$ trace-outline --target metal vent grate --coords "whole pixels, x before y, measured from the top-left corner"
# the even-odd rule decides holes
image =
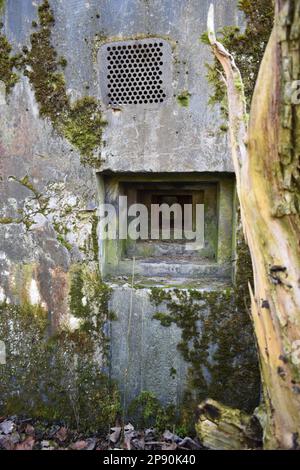
[[[117,105],[162,104],[167,99],[166,82],[166,75],[165,70],[170,57],[169,45],[164,41],[157,39],[148,39],[139,41],[130,41],[119,43],[112,43],[104,46],[105,73],[104,86],[104,101],[109,105],[119,104]]]

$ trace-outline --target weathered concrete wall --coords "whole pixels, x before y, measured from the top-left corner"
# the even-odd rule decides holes
[[[213,397],[230,406],[235,406],[247,411],[253,410],[258,403],[259,393],[259,376],[252,330],[247,311],[243,310],[245,285],[241,283],[238,288],[233,288],[219,281],[193,281],[187,287],[187,280],[156,279],[157,287],[153,287],[155,279],[140,278],[137,276],[132,284],[122,282],[111,284],[114,290],[109,304],[118,320],[110,323],[110,363],[112,376],[119,383],[123,406],[127,409],[131,402],[144,391],[152,392],[166,406],[175,403],[176,409],[182,411],[182,419],[192,423],[198,403],[207,397]]]
[[[112,377],[118,381],[127,408],[133,399],[140,395],[145,390],[154,393],[164,405],[175,404],[179,409],[184,393],[188,366],[177,349],[181,336],[181,330],[174,325],[166,330],[153,317],[156,312],[156,307],[150,302],[150,289],[132,289],[128,286],[115,287],[110,303],[111,309],[116,313],[118,320],[111,322],[111,369]]]
[[[8,104],[1,105],[1,160],[2,164],[1,197],[1,293],[13,303],[24,300],[23,295],[27,289],[28,300],[32,303],[42,302],[54,318],[59,317],[65,313],[69,287],[67,274],[72,263],[95,261],[92,238],[93,212],[97,206],[95,181],[91,168],[81,166],[79,157],[66,142],[54,136],[50,124],[38,118],[38,112],[32,92],[24,82],[18,84]],[[26,266],[30,266],[32,278],[26,280],[24,273]],[[33,280],[36,287],[31,289]],[[11,223],[11,221],[20,221],[20,223]]]
[[[43,307],[53,331],[62,326],[71,331],[80,329],[81,313],[75,308],[76,304],[83,307],[85,316],[87,302],[89,315],[99,307],[95,290],[89,297],[81,287],[74,299],[74,270],[83,268],[88,278],[97,272],[98,258],[97,223],[96,210],[99,203],[98,186],[95,170],[155,172],[232,172],[232,167],[227,146],[227,136],[219,130],[218,112],[210,110],[207,105],[209,92],[205,76],[205,61],[210,57],[207,49],[198,39],[206,28],[206,16],[210,2],[205,0],[170,1],[148,0],[49,0],[56,21],[48,24],[58,60],[61,56],[68,61],[63,73],[65,80],[65,93],[71,104],[85,96],[95,99],[101,98],[97,57],[98,50],[103,42],[119,39],[137,38],[141,35],[162,36],[173,46],[172,80],[173,96],[167,104],[157,109],[139,110],[130,109],[113,110],[102,106],[102,113],[108,124],[104,131],[102,146],[93,146],[89,161],[92,165],[82,165],[84,142],[69,132],[59,132],[60,118],[50,116],[48,95],[40,100],[31,75],[35,60],[44,61],[43,54],[24,64],[18,81],[9,94],[5,96],[5,87],[1,85],[0,108],[0,301],[12,304],[27,304]],[[21,52],[24,45],[30,50],[33,44],[30,36],[38,27],[31,22],[39,22],[36,4],[31,0],[5,0],[3,13],[4,33],[13,48],[13,53]],[[234,1],[215,0],[218,25],[235,24],[238,20]],[[98,366],[102,366],[102,328],[96,346]],[[147,319],[147,338],[159,330],[159,325]],[[189,92],[188,106],[181,106],[177,99],[184,92]],[[150,374],[146,386],[155,390],[158,378]],[[162,399],[169,383],[174,387],[173,379],[169,376],[163,384]],[[176,330],[169,337],[169,344],[175,349],[175,337],[180,333]],[[169,361],[160,365],[164,371],[169,368]],[[128,319],[125,314],[115,331]],[[45,119],[39,115],[43,106]]]
[[[142,1],[110,2],[111,16],[105,14],[101,21],[101,39],[99,43],[125,39],[137,39],[146,35],[164,38],[170,42],[173,56],[171,62],[172,74],[171,97],[164,105],[140,106],[120,106],[120,110],[106,109],[106,115],[109,125],[104,135],[106,144],[102,152],[103,167],[117,171],[187,172],[192,171],[232,171],[231,159],[228,150],[227,136],[219,129],[218,122],[219,117],[217,109],[208,109],[209,89],[207,85],[205,64],[209,59],[209,50],[200,42],[200,36],[206,30],[207,12],[210,2],[197,0],[164,2],[158,1]],[[218,25],[237,24],[235,2],[215,1]],[[184,92],[190,94],[187,106],[183,106],[178,99]],[[98,73],[102,64],[98,61]]]
[[[195,0],[162,2],[158,1],[73,1],[63,2],[54,0],[50,2],[54,12],[53,39],[58,56],[64,56],[68,62],[65,72],[68,94],[75,99],[86,95],[98,97],[99,93],[96,54],[100,42],[96,40],[97,34],[101,41],[144,34],[168,36],[175,45],[173,72],[174,96],[186,89],[191,93],[189,108],[180,107],[175,97],[168,105],[157,110],[137,113],[133,110],[115,113],[111,110],[104,110],[109,123],[103,139],[105,144],[101,154],[102,168],[131,171],[223,171],[232,169],[225,135],[219,132],[215,113],[210,112],[207,106],[208,94],[204,64],[208,57],[206,47],[200,43],[199,38],[205,27],[208,2]],[[24,224],[1,223],[1,296],[14,301],[18,299],[22,285],[20,274],[14,276],[20,265],[37,265],[34,274],[39,291],[36,295],[54,315],[59,315],[67,309],[64,305],[68,290],[66,275],[71,263],[93,259],[93,254],[87,252],[86,246],[91,246],[92,214],[97,205],[96,182],[92,168],[81,166],[79,154],[69,143],[54,132],[50,122],[39,118],[39,107],[27,78],[21,78],[7,98],[1,97],[1,179],[0,190],[2,219],[19,218],[19,210],[31,227],[29,232]],[[30,48],[31,22],[37,20],[37,9],[31,0],[6,0],[3,13],[4,33],[16,51],[21,51],[23,44]],[[235,2],[216,2],[218,24],[236,23]],[[45,200],[39,202],[30,188],[34,188]],[[20,180],[28,176],[27,187],[9,177]],[[20,281],[19,289],[13,286]]]
[[[209,2],[196,0],[182,2],[175,0],[166,2],[137,0],[88,1],[73,0],[68,2],[52,1],[51,6],[54,11],[56,23],[53,32],[55,45],[58,53],[67,59],[68,65],[65,71],[68,91],[74,99],[86,95],[101,97],[99,86],[99,67],[96,60],[98,49],[102,43],[118,39],[137,38],[141,35],[150,35],[168,37],[173,48],[172,79],[173,98],[167,104],[153,110],[129,109],[125,107],[121,112],[104,109],[109,124],[104,137],[105,145],[102,152],[102,168],[127,171],[233,171],[228,150],[226,135],[218,129],[218,110],[209,110],[207,106],[209,91],[207,84],[205,63],[209,58],[209,51],[200,41],[200,36],[206,29],[206,18]],[[31,21],[36,19],[36,9],[30,0],[7,1],[4,18],[5,32],[9,40],[17,47],[25,43],[29,44],[29,36],[32,31]],[[219,25],[236,24],[237,17],[235,2],[216,1],[216,18]],[[180,106],[177,99],[185,91],[190,92],[189,107]]]

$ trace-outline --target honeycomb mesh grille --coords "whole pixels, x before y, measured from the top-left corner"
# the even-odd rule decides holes
[[[167,99],[164,83],[165,53],[165,41],[155,40],[129,41],[125,43],[113,43],[105,46],[106,70],[106,95],[105,100],[108,105],[118,105],[161,104]]]

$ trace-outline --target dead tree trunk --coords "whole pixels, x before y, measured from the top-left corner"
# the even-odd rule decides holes
[[[261,67],[254,95],[248,124],[241,76],[233,58],[216,39],[214,28],[214,12],[212,4],[208,16],[209,37],[213,52],[223,67],[228,97],[230,133],[232,153],[237,182],[237,187],[245,236],[250,249],[254,273],[254,293],[251,292],[252,302],[252,315],[259,352],[265,405],[267,414],[264,435],[265,448],[273,449],[278,448],[288,449],[300,447],[300,217],[300,173],[299,169],[300,147],[300,106],[295,93],[287,92],[297,88],[296,80],[300,80],[300,0],[277,0],[275,24]]]

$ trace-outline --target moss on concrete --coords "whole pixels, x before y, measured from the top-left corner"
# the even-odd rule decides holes
[[[63,246],[69,251],[73,250],[72,249],[72,246],[66,239],[62,234],[58,233],[57,234],[57,239],[60,243]]]
[[[0,339],[6,343],[7,364],[0,367],[0,414],[22,414],[51,421],[58,420],[82,430],[107,432],[108,427],[114,423],[120,407],[118,389],[101,370],[105,362],[105,352],[103,347],[99,358],[99,339],[104,333],[104,325],[108,315],[107,306],[109,291],[101,282],[97,271],[88,271],[87,267],[75,266],[71,281],[70,304],[71,314],[82,319],[78,330],[70,330],[66,326],[62,327],[53,335],[49,337],[49,314],[39,305],[34,306],[25,301],[20,306],[0,304]]]
[[[0,305],[0,339],[6,344],[7,364],[0,367],[0,415],[19,414],[46,420],[63,422],[69,426],[75,426],[81,431],[101,432],[106,433],[109,426],[114,424],[116,417],[120,410],[120,405],[118,388],[106,375],[109,342],[105,330],[107,322],[114,318],[107,308],[111,290],[102,282],[97,263],[72,265],[70,272],[70,284],[69,303],[70,317],[62,319],[54,334],[50,334],[51,329],[51,314],[40,305],[31,305],[29,291],[36,267],[32,265],[24,265],[21,271],[18,266],[18,281],[15,287],[15,294],[20,300],[20,305],[9,305],[4,303]],[[76,326],[72,325],[71,318],[80,320]]]
[[[190,99],[191,94],[190,93],[188,90],[184,90],[177,96],[177,100],[178,104],[182,107],[189,107]]]
[[[4,224],[2,225],[17,223],[17,224],[22,223],[22,219],[15,218],[9,217],[1,217],[0,220],[0,224]]]
[[[149,391],[143,390],[136,398],[132,400],[128,408],[127,416],[129,421],[132,422],[141,429],[154,428],[162,433],[167,429],[172,430],[177,435],[184,438],[192,431],[192,434],[194,434],[189,423],[184,423],[181,416],[178,411],[179,411],[174,404],[172,404],[165,406],[161,403],[154,393]],[[170,374],[172,376],[176,375],[177,371],[172,367]]]
[[[131,403],[128,410],[129,419],[132,420],[142,429],[153,427],[162,433],[167,429],[174,429],[174,425],[176,424],[176,410],[174,405],[170,405],[166,407],[162,406],[154,393],[147,391],[142,391]]]
[[[244,87],[248,108],[250,105],[261,61],[272,29],[274,16],[274,2],[271,0],[257,0],[253,1],[245,0],[241,0],[238,5],[240,10],[244,13],[246,21],[246,27],[244,32],[241,32],[239,28],[235,26],[225,26],[219,33],[221,38],[220,40],[233,56],[241,72],[243,83],[236,83],[237,88]],[[220,77],[218,61],[215,59],[213,63],[206,65],[208,70],[207,76],[209,83],[213,86],[213,91],[209,103],[213,105],[217,103],[221,105],[222,114],[227,120],[228,115],[226,89],[224,84]],[[207,33],[202,35],[203,43],[209,43]]]
[[[22,56],[19,54],[16,55],[12,54],[12,47],[6,37],[0,31],[0,79],[5,85],[6,93],[9,94],[19,79],[18,75],[16,72],[20,66],[22,62]],[[0,22],[0,29],[2,28],[2,24]],[[0,13],[2,7],[0,4]]]
[[[104,327],[107,321],[115,319],[113,313],[108,310],[108,302],[111,294],[111,290],[106,283],[102,282],[98,266],[93,270],[83,264],[73,266],[71,273],[70,304],[70,308],[73,315],[77,318],[81,320],[80,330],[88,332],[93,336],[94,341],[97,341],[101,346],[104,357],[108,352],[108,339],[104,331]]]
[[[67,115],[64,120],[63,125],[63,131],[64,135],[79,151],[83,157],[82,161],[96,167],[100,160],[94,156],[94,150],[101,147],[102,130],[106,123],[102,116],[99,104],[94,98],[88,97],[84,97],[69,107]]]
[[[45,0],[38,8],[38,21],[35,32],[31,34],[31,50],[24,50],[24,60],[26,64],[25,73],[28,77],[34,89],[37,102],[38,102],[41,116],[50,119],[57,132],[66,138],[81,154],[83,163],[95,167],[99,166],[99,157],[96,150],[101,147],[102,129],[107,123],[103,120],[99,102],[94,97],[83,97],[72,104],[66,90],[66,84],[63,70],[68,64],[64,57],[57,58],[57,53],[52,44],[52,28],[55,23],[55,19],[49,3]]]
[[[26,66],[25,75],[27,75],[34,89],[37,102],[38,102],[41,116],[49,118],[57,128],[59,121],[68,108],[68,98],[66,93],[66,89],[64,75],[59,69],[57,58],[57,54],[51,42],[51,29],[55,22],[49,3],[46,0],[38,9],[38,14],[39,22],[37,26],[37,30],[30,36],[31,48],[29,51],[24,51]]]
[[[92,235],[91,233],[92,242],[94,257],[94,261],[99,262],[99,253],[98,234],[98,224],[99,220],[97,215],[95,214],[94,213],[92,220]]]
[[[152,299],[158,308],[162,305],[167,306],[167,313],[158,313],[153,317],[159,320],[163,326],[167,327],[174,323],[182,330],[182,336],[178,348],[186,361],[190,364],[187,389],[182,410],[182,420],[186,425],[193,423],[194,414],[198,403],[209,397],[216,399],[229,406],[234,406],[251,412],[257,405],[259,400],[259,373],[254,340],[250,321],[244,306],[240,304],[233,290],[229,289],[224,291],[206,292],[191,290],[178,290],[164,291],[160,289],[152,289]]]
[[[248,312],[250,305],[248,282],[252,282],[252,266],[249,251],[243,239],[241,227],[239,225],[237,239],[237,264],[235,286],[224,290],[210,291],[201,291],[193,289],[175,289],[167,290],[159,288],[151,288],[151,300],[157,308],[157,312],[153,317],[161,322],[162,326],[167,327],[174,323],[182,330],[181,339],[178,347],[184,358],[190,365],[188,375],[188,382],[181,412],[181,423],[187,428],[193,425],[196,410],[199,403],[206,398],[213,398],[231,407],[238,408],[247,412],[252,412],[259,402],[260,390],[260,378],[257,355],[252,326]]]

